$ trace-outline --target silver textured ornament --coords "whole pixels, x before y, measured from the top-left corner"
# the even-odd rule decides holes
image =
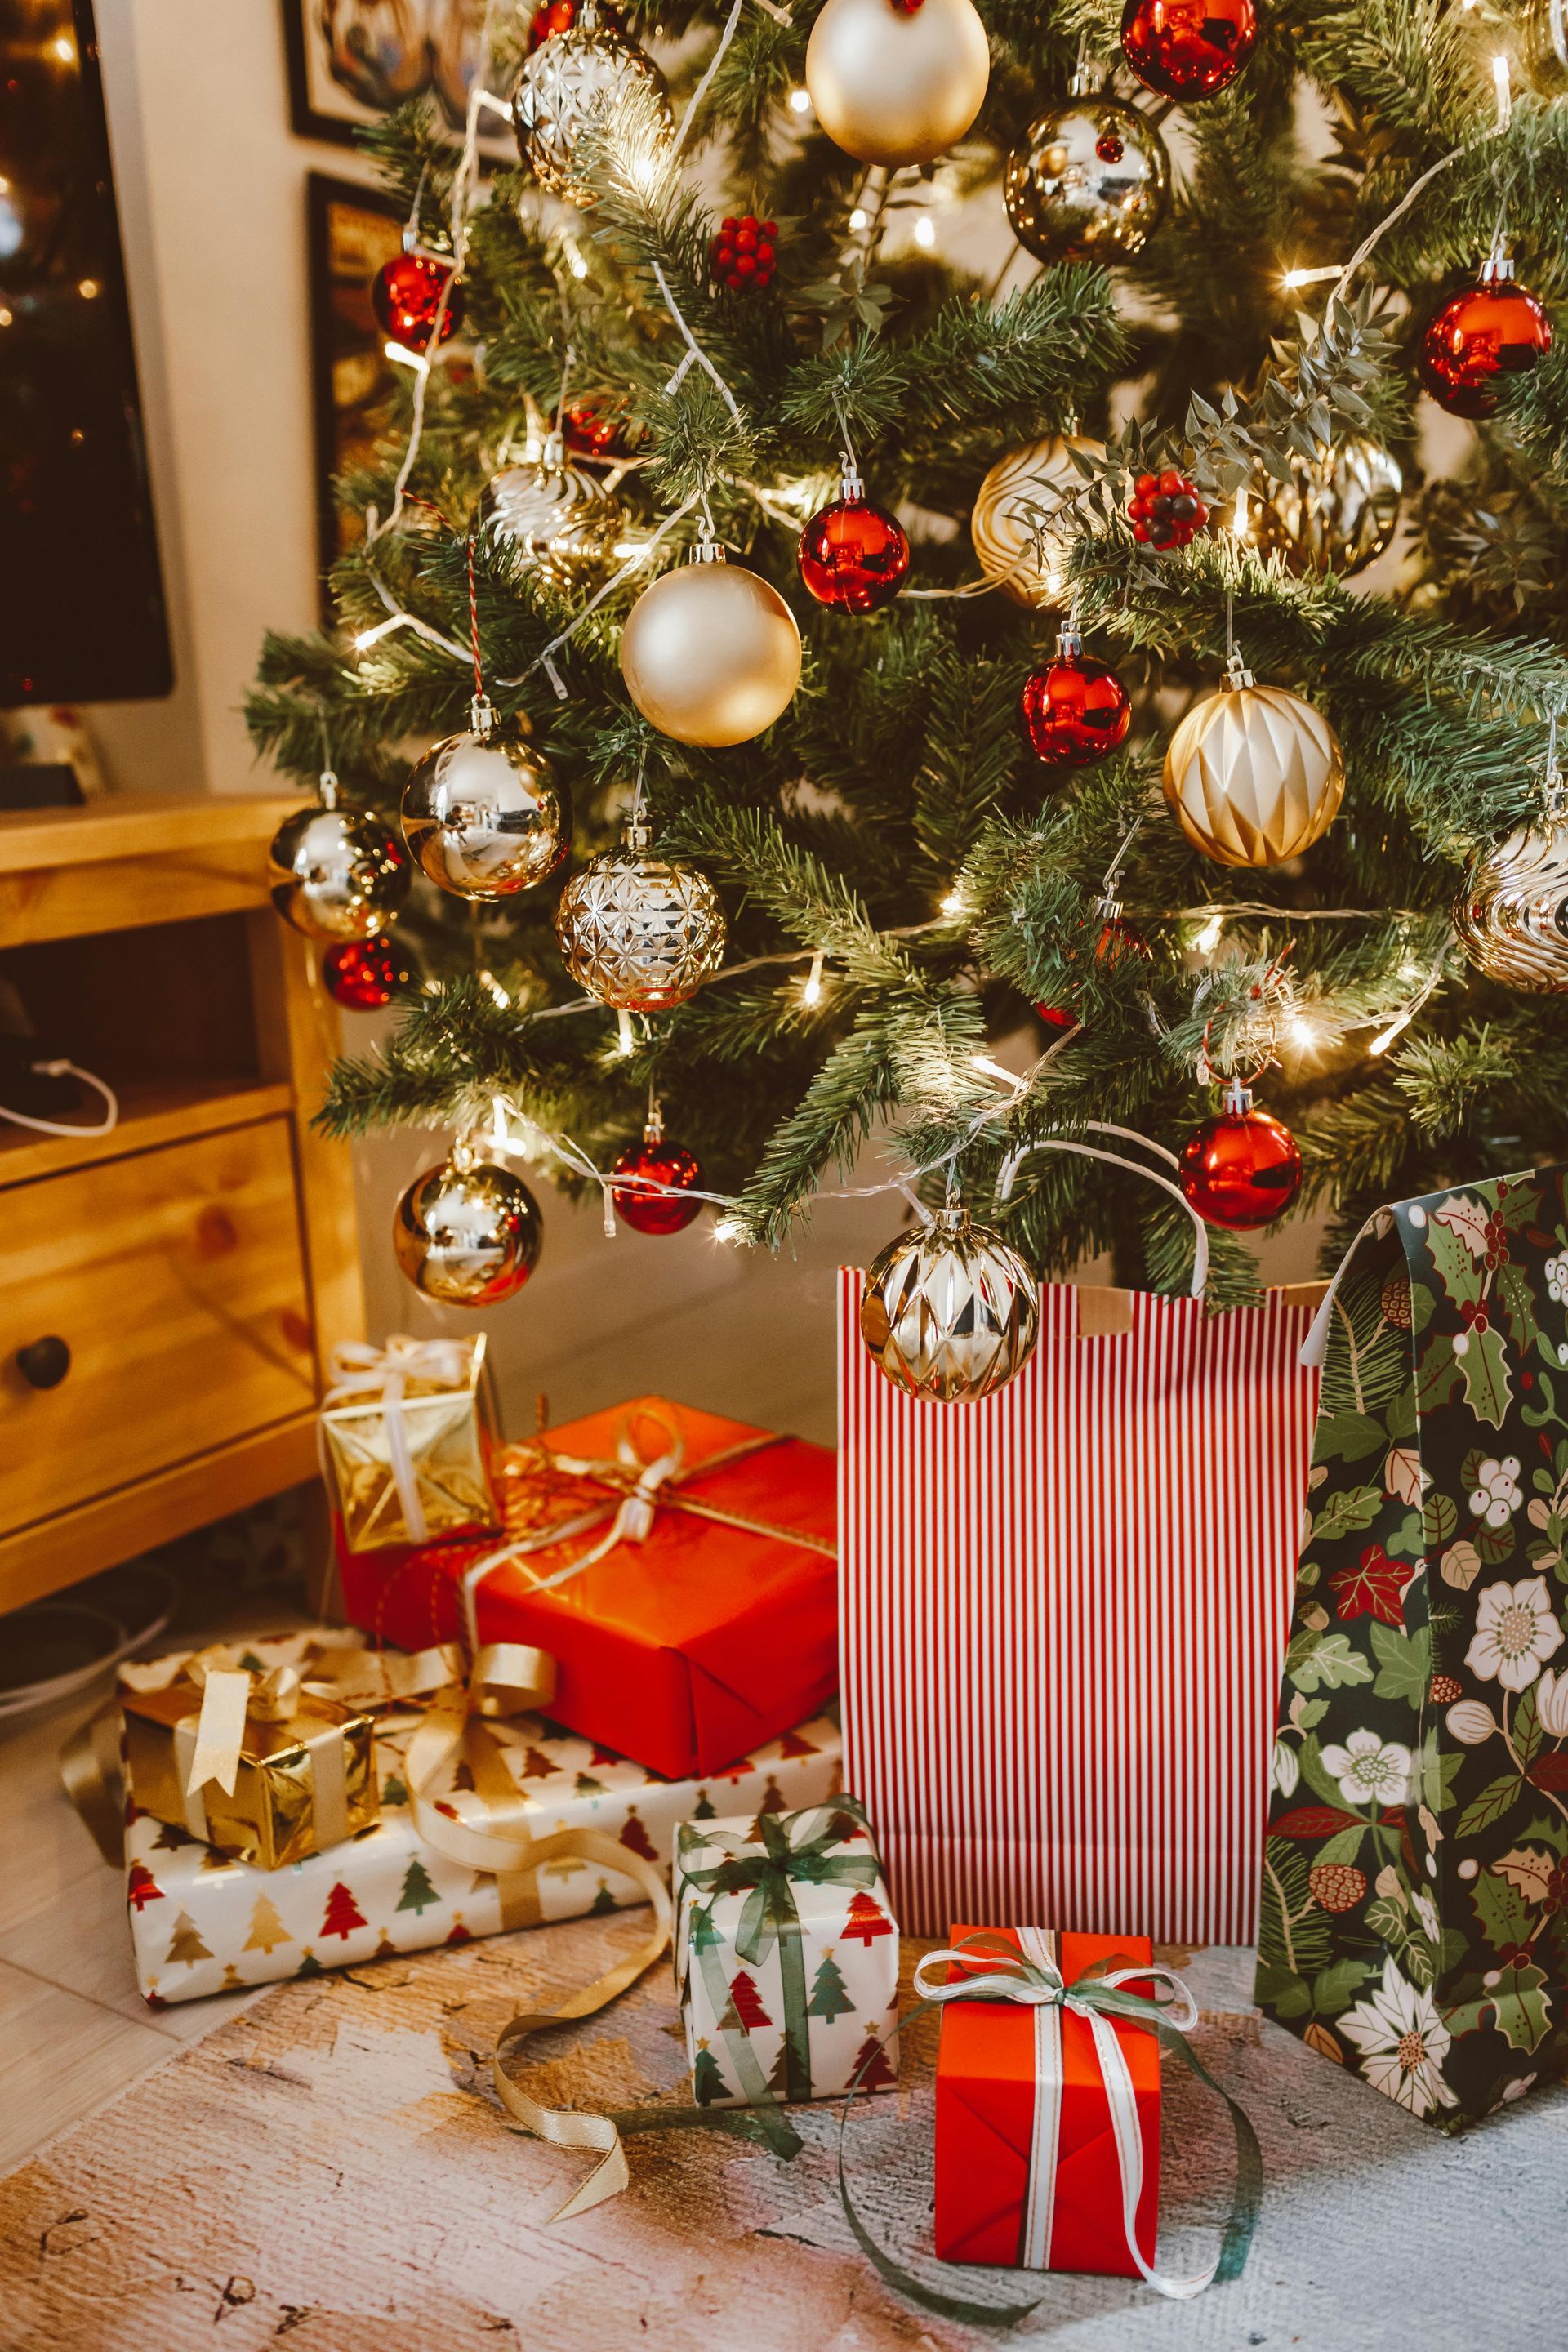
[[[628,1012],[665,1011],[685,1001],[721,963],[728,931],[721,904],[711,882],[700,870],[673,863],[653,853],[651,827],[636,820],[627,825],[623,846],[597,856],[571,878],[561,897],[555,920],[557,940],[567,969],[579,986],[601,1003]]]
[[[571,26],[550,35],[525,59],[510,97],[513,125],[521,158],[547,191],[585,209],[597,202],[597,191],[584,173],[579,150],[585,134],[609,127],[629,94],[639,87],[654,99],[660,137],[673,129],[664,79],[639,47],[628,37],[612,13],[595,0],[584,0]]]
[[[558,869],[569,854],[572,836],[570,798],[546,761],[530,744],[520,719],[498,721],[489,702],[476,698],[470,728],[438,741],[412,770],[404,790],[400,814],[407,846],[426,875],[445,891],[472,900],[499,900],[541,884]]]
[[[393,834],[370,813],[336,806],[334,780],[329,772],[322,780],[322,803],[302,809],[285,821],[271,843],[269,885],[273,907],[296,929],[315,940],[365,940],[387,930],[407,898],[411,878],[407,858]]]
[[[1074,534],[1069,518],[1058,529],[1055,519],[1089,480],[1076,467],[1072,451],[1102,457],[1104,445],[1079,436],[1048,436],[1009,451],[990,468],[977,491],[971,517],[972,541],[982,572],[1017,604],[1036,609],[1062,605],[1068,595],[1067,566]]]
[[[596,478],[567,460],[560,436],[551,435],[538,455],[508,466],[492,477],[480,500],[481,523],[500,544],[515,551],[540,583],[562,597],[574,599],[601,586],[615,572],[625,516],[620,501]]]
[[[1475,860],[1455,909],[1456,929],[1467,956],[1485,976],[1504,986],[1529,993],[1568,993],[1568,816],[1554,801],[1542,822],[1519,828]]]
[[[1374,441],[1356,436],[1322,448],[1312,461],[1295,460],[1289,483],[1281,485],[1265,478],[1256,483],[1252,517],[1252,538],[1262,553],[1279,553],[1288,570],[1297,575],[1333,572],[1344,578],[1367,567],[1388,547],[1397,526],[1403,486],[1402,469],[1392,455]]]
[[[1033,1351],[1038,1333],[1038,1281],[1027,1263],[995,1231],[973,1223],[963,1211],[945,1211],[918,1233],[901,1234],[877,1256],[868,1272],[859,1317],[862,1340],[888,1380],[910,1393],[944,1402],[973,1401],[990,1395],[1017,1375]]]
[[[508,1169],[479,1157],[471,1144],[459,1140],[447,1160],[416,1178],[399,1200],[394,1221],[394,1248],[402,1272],[425,1296],[443,1304],[479,1309],[500,1302],[520,1290],[537,1264],[542,1243],[542,1223],[536,1201],[523,1181]]]
[[[1108,94],[1081,93],[1037,118],[1005,164],[1004,193],[1008,217],[1017,240],[1040,261],[1088,260],[1105,265],[1130,259],[1139,252],[1163,215],[1170,183],[1169,156],[1158,130],[1138,110]]]

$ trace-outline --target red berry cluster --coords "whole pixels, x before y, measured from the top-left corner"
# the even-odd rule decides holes
[[[749,214],[742,216],[725,216],[710,249],[710,266],[714,280],[733,289],[767,287],[773,275],[777,226],[773,220],[760,222]]]
[[[1136,541],[1151,544],[1159,551],[1185,547],[1208,520],[1209,508],[1197,495],[1193,482],[1178,471],[1170,468],[1158,475],[1145,474],[1136,478],[1135,493],[1128,510]]]

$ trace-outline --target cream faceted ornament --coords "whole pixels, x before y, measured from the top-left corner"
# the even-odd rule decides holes
[[[1258,687],[1235,649],[1219,691],[1195,705],[1177,726],[1167,751],[1163,776],[1165,798],[1190,843],[1221,864],[1234,867],[1265,867],[1280,864],[1304,852],[1324,834],[1339,810],[1345,782],[1340,742],[1326,720],[1307,701],[1281,688]]]
[[[481,522],[493,539],[525,561],[531,576],[564,599],[591,593],[610,578],[617,564],[617,549],[625,524],[624,508],[602,481],[568,461],[561,435],[552,433],[536,454],[504,467],[489,479],[480,503]]]
[[[811,29],[804,77],[818,121],[834,143],[862,163],[896,168],[930,163],[967,133],[984,104],[989,79],[989,49],[984,27],[971,0],[921,0],[908,11],[892,0],[827,0]]]
[[[721,904],[710,880],[699,870],[662,858],[654,853],[652,826],[636,817],[626,826],[623,846],[595,857],[567,882],[554,919],[557,940],[568,972],[587,995],[619,1011],[665,1011],[687,1000],[721,962],[728,931]]]
[[[443,890],[471,900],[499,900],[541,884],[558,869],[570,853],[572,819],[567,790],[530,742],[521,719],[498,721],[488,699],[479,696],[472,703],[470,727],[438,741],[412,770],[404,790],[400,814],[407,847],[426,875]]]
[[[399,1201],[394,1218],[394,1249],[402,1272],[425,1296],[443,1304],[479,1309],[499,1303],[521,1290],[539,1259],[543,1229],[536,1201],[523,1181],[503,1166],[483,1159],[474,1141],[464,1138],[454,1144],[449,1159],[416,1178]]]
[[[623,677],[636,707],[659,730],[678,741],[711,748],[733,746],[760,735],[779,717],[795,695],[801,669],[801,638],[794,615],[779,593],[754,572],[726,563],[723,549],[706,536],[692,551],[692,561],[664,574],[644,591],[624,623],[620,654]]]
[[[597,191],[584,172],[581,151],[585,134],[610,127],[635,91],[646,92],[656,136],[661,142],[673,130],[663,76],[600,0],[583,0],[568,27],[552,33],[527,56],[511,93],[512,121],[521,159],[547,191],[584,209],[597,202]]]
[[[1104,445],[1079,436],[1050,436],[1012,450],[992,467],[980,486],[971,516],[971,534],[976,557],[984,576],[1021,605],[1037,610],[1062,606],[1068,594],[1067,564],[1074,533],[1068,528],[1056,529],[1053,520],[1087,480],[1073,462],[1073,450],[1101,456]]]
[[[949,1208],[917,1233],[901,1234],[878,1255],[868,1271],[859,1318],[862,1340],[886,1378],[910,1393],[944,1402],[976,1401],[1006,1385],[1022,1369],[1037,1343],[1039,1312],[1038,1282],[1026,1262],[994,1231],[971,1222],[966,1212]]]
[[[1475,860],[1455,908],[1456,929],[1466,954],[1479,971],[1500,985],[1530,993],[1568,992],[1568,795],[1561,780],[1553,772],[1548,777],[1546,811],[1536,824],[1519,828]]]

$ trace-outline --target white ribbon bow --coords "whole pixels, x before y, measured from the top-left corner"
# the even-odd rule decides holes
[[[392,1335],[380,1349],[366,1342],[343,1342],[335,1347],[331,1361],[331,1385],[322,1401],[322,1411],[373,1394],[381,1398],[387,1440],[389,1469],[401,1507],[408,1540],[416,1545],[426,1539],[428,1529],[403,1412],[405,1393],[409,1381],[421,1381],[441,1388],[461,1389],[468,1383],[472,1358],[470,1343],[456,1339],[416,1339],[406,1335]],[[319,1429],[319,1450],[326,1475],[325,1445]]]
[[[1208,2286],[1218,2266],[1218,2254],[1202,2273],[1180,2279],[1162,2274],[1144,2260],[1135,2231],[1143,2179],[1142,2145],[1132,2082],[1114,2024],[1107,2015],[1061,1976],[1052,1932],[1027,1927],[1016,1929],[1020,1951],[1016,1958],[1000,1951],[973,1952],[950,1948],[927,1955],[917,1965],[912,1984],[919,1998],[933,2001],[993,1998],[1035,2008],[1035,2114],[1023,2238],[1022,2267],[1048,2269],[1063,2082],[1059,2015],[1065,2008],[1088,2020],[1105,2084],[1121,2176],[1123,2221],[1128,2248],[1142,2278],[1156,2291],[1173,2299],[1190,2299]],[[1161,2016],[1184,2033],[1198,2021],[1198,2007],[1183,1978],[1166,1965],[1152,1961],[1097,1976],[1086,1981],[1108,1990],[1155,1980],[1174,1996]],[[927,1972],[956,1963],[959,1971],[946,1982],[929,1982]]]

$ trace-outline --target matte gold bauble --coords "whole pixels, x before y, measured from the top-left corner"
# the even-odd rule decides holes
[[[711,882],[699,870],[661,857],[654,852],[650,827],[636,820],[627,825],[623,846],[595,857],[567,882],[554,919],[557,940],[567,971],[589,996],[618,1011],[665,1011],[687,1000],[721,962],[728,933],[722,906]]]
[[[1072,449],[1102,456],[1104,445],[1078,436],[1050,436],[1014,449],[992,467],[981,485],[971,515],[971,534],[981,572],[1016,603],[1037,610],[1061,606],[1068,593],[1067,563],[1074,533],[1053,528],[1052,520],[1074,492],[1086,487],[1086,478],[1072,462]]]
[[[1176,727],[1163,770],[1164,795],[1189,842],[1219,863],[1233,867],[1266,867],[1282,863],[1304,852],[1325,833],[1339,809],[1344,787],[1343,760],[1336,735],[1322,716],[1302,698],[1280,688],[1258,686],[1234,654],[1232,667],[1218,692],[1195,705]]]
[[[510,97],[513,126],[522,161],[548,192],[585,209],[597,202],[597,190],[584,171],[581,150],[586,133],[605,131],[638,89],[651,100],[657,136],[668,136],[672,125],[663,76],[624,30],[611,11],[594,0],[582,0],[572,25],[543,40],[525,59]]]
[[[1083,94],[1037,117],[1006,163],[1003,189],[1009,221],[1021,245],[1044,263],[1082,259],[1107,265],[1130,259],[1140,251],[1163,215],[1170,181],[1169,157],[1158,130],[1136,109],[1108,94]]]
[[[834,143],[862,163],[896,168],[929,163],[950,148],[970,130],[984,102],[989,80],[989,49],[984,27],[970,0],[923,0],[908,13],[892,0],[828,0],[814,24],[807,47],[804,78],[819,123]]]
[[[407,898],[411,878],[407,859],[393,834],[373,814],[328,803],[303,808],[285,821],[271,843],[269,886],[273,906],[295,928],[314,940],[367,940],[387,930]]]
[[[426,875],[442,889],[470,900],[499,900],[542,883],[566,860],[571,845],[571,810],[566,790],[529,741],[521,719],[496,721],[488,703],[476,700],[471,728],[440,740],[412,770],[403,793],[401,816],[407,846]]]
[[[492,537],[525,562],[531,577],[565,600],[587,595],[608,580],[615,571],[625,517],[621,503],[598,479],[567,460],[560,436],[551,436],[538,456],[505,467],[489,480],[480,502],[481,521]]]
[[[859,1318],[862,1339],[879,1368],[895,1387],[943,1402],[973,1401],[989,1395],[1016,1376],[1034,1349],[1038,1331],[1039,1286],[1031,1266],[998,1234],[958,1212],[945,1212],[917,1234],[902,1234],[879,1254],[868,1271]]]
[[[1322,449],[1311,462],[1297,459],[1287,485],[1265,480],[1256,486],[1257,501],[1253,508],[1253,538],[1261,552],[1280,554],[1289,571],[1298,575],[1333,572],[1345,578],[1371,564],[1389,545],[1398,522],[1404,476],[1395,459],[1375,442],[1358,436]]]
[[[1476,859],[1454,912],[1459,940],[1471,962],[1489,979],[1511,989],[1534,993],[1568,992],[1568,822],[1550,816],[1540,824],[1520,828]]]
[[[400,1199],[394,1219],[394,1247],[401,1270],[424,1295],[442,1304],[481,1309],[499,1303],[521,1290],[539,1260],[543,1229],[538,1205],[527,1185],[508,1169],[479,1158],[470,1147],[458,1143],[448,1160],[419,1176]]]
[[[655,728],[679,742],[708,747],[733,746],[760,735],[787,707],[799,682],[801,637],[791,610],[774,588],[750,571],[728,564],[710,543],[699,551],[699,559],[665,574],[644,590],[623,625],[620,667],[632,701]]]

